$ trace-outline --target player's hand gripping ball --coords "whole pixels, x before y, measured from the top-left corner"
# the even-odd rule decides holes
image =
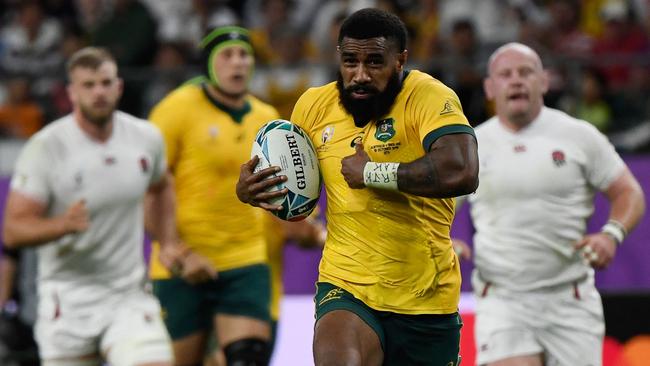
[[[281,210],[272,212],[279,218],[289,221],[298,221],[307,217],[317,205],[321,189],[321,178],[315,149],[313,144],[305,132],[299,127],[289,121],[279,119],[270,121],[260,128],[255,138],[252,149],[251,157],[258,155],[259,161],[254,172],[276,165],[282,169],[276,175],[287,175],[287,181],[269,188],[268,192],[287,188],[288,192],[285,196],[274,198],[269,203],[282,206]]]

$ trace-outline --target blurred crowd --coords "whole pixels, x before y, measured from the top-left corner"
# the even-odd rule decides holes
[[[284,118],[289,118],[293,104],[306,88],[326,83],[336,78],[335,49],[339,24],[348,13],[363,7],[380,7],[398,14],[407,24],[410,33],[408,66],[433,74],[455,90],[471,123],[477,125],[493,114],[484,97],[482,86],[487,54],[506,41],[518,41],[529,45],[539,52],[551,75],[552,85],[546,99],[548,104],[588,121],[610,136],[617,147],[624,151],[650,151],[650,0],[249,0],[0,0],[0,137],[24,139],[52,120],[71,112],[65,89],[64,63],[68,56],[85,45],[105,46],[115,55],[126,84],[120,108],[138,116],[147,117],[150,108],[172,89],[201,72],[197,45],[206,28],[237,23],[251,29],[257,61],[255,77],[250,87],[254,94],[277,107]]]

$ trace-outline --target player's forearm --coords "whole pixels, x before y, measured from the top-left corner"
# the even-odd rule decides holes
[[[455,135],[450,141],[434,144],[431,151],[421,158],[409,163],[401,163],[397,171],[397,183],[400,191],[420,196],[442,198],[460,196],[474,192],[478,186],[478,162],[476,142],[473,136],[466,134],[461,135]]]
[[[642,190],[639,185],[634,185],[619,193],[611,200],[610,219],[618,222],[623,225],[627,232],[631,231],[639,222],[645,211],[645,198]]]
[[[170,179],[160,186],[148,191],[145,201],[145,225],[148,232],[151,235],[163,245],[170,243],[178,243],[178,237],[176,223],[176,204],[174,187]]]
[[[17,248],[41,245],[59,239],[69,233],[64,221],[61,217],[46,218],[34,217],[9,217],[5,217],[5,222],[3,232],[3,241],[6,246],[10,248]]]
[[[4,256],[0,261],[0,310],[4,305],[12,296],[13,285],[16,271],[16,264],[14,259]]]

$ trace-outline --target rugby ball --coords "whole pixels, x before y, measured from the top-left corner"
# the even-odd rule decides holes
[[[298,221],[307,217],[317,205],[321,189],[321,178],[315,148],[307,134],[298,126],[289,121],[280,119],[270,121],[260,128],[253,143],[251,157],[258,155],[259,161],[254,172],[276,165],[282,169],[276,175],[287,175],[287,181],[269,188],[268,191],[280,190],[286,187],[288,191],[287,195],[270,200],[269,203],[283,206],[282,210],[272,212],[279,218],[289,221]]]

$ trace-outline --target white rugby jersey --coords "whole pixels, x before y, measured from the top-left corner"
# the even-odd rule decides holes
[[[538,117],[527,127],[517,132],[509,131],[495,116],[476,128],[480,164],[479,185],[476,193],[466,197],[471,204],[471,215],[476,231],[474,238],[476,268],[484,280],[516,291],[526,291],[568,283],[593,274],[593,270],[583,262],[572,246],[585,234],[587,222],[593,211],[593,198],[596,190],[604,190],[623,172],[625,165],[605,136],[587,122],[575,119],[560,111],[544,107]]]
[[[90,218],[89,228],[85,232],[70,235],[38,247],[39,290],[45,287],[54,290],[61,301],[88,303],[117,291],[125,291],[140,287],[145,279],[145,268],[143,254],[143,197],[150,184],[160,179],[165,172],[166,166],[162,136],[154,125],[122,112],[115,112],[113,116],[113,129],[111,137],[103,143],[93,140],[81,130],[72,115],[61,118],[42,129],[27,142],[19,157],[10,188],[48,205],[48,216],[63,214],[69,206],[81,199],[85,199]]]

